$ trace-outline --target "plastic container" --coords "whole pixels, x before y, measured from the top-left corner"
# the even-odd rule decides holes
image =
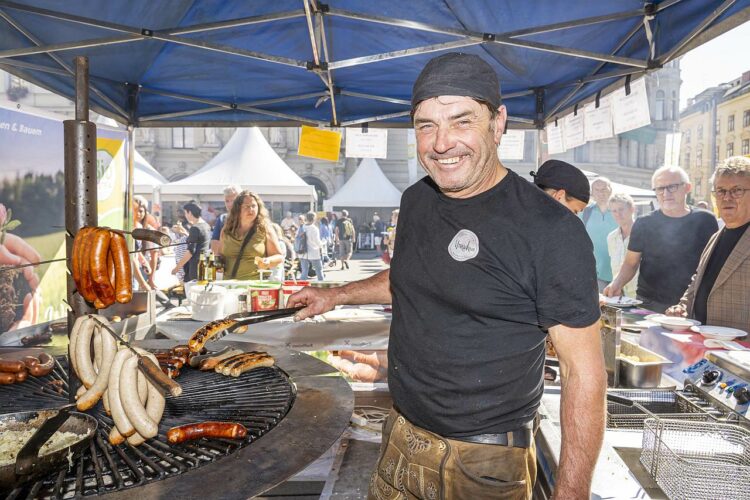
[[[310,282],[301,280],[294,281],[294,280],[283,281],[282,288],[282,294],[281,307],[286,307],[287,299],[294,293],[300,290],[306,286],[310,286]]]
[[[258,281],[252,281],[247,291],[250,312],[273,310],[279,309],[280,305],[281,289],[282,285],[280,282]]]
[[[224,303],[227,292],[227,289],[221,286],[213,285],[195,285],[190,288],[189,297],[191,303],[192,313],[192,319],[200,321],[212,321],[224,317]]]

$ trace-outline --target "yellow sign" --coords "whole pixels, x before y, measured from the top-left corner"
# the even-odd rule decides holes
[[[341,133],[307,126],[302,126],[298,150],[298,155],[331,161],[338,162],[339,158],[341,143]]]

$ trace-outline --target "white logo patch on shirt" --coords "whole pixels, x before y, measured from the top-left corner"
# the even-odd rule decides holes
[[[478,252],[479,241],[477,235],[473,232],[466,229],[461,229],[454,237],[449,245],[448,249],[449,253],[454,260],[461,262],[469,260],[477,256]]]

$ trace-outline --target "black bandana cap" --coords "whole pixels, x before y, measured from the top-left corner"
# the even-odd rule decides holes
[[[585,174],[578,168],[568,163],[558,160],[548,160],[540,166],[536,172],[531,172],[535,184],[541,188],[564,189],[567,194],[587,204],[590,199],[590,184]]]
[[[496,73],[490,65],[479,56],[470,54],[451,52],[431,59],[425,66],[419,75],[413,86],[411,103],[413,110],[423,100],[443,95],[449,95],[464,96],[482,100],[488,102],[495,110],[502,104],[499,81]]]

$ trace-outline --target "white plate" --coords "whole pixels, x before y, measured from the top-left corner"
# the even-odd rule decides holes
[[[635,323],[637,326],[644,329],[652,327],[659,326],[658,322],[647,320],[640,320]]]
[[[666,316],[663,314],[657,313],[653,313],[655,314],[650,314],[645,316],[644,319],[648,321],[656,322],[656,319],[659,318]]]
[[[701,324],[700,322],[695,320],[684,318],[678,317],[662,316],[658,318],[654,318],[651,320],[657,323],[664,328],[674,331],[683,331],[687,330],[693,326],[697,326]]]
[[[737,338],[742,338],[747,336],[747,332],[738,329],[726,327],[704,325],[702,326],[693,326],[689,329],[696,333],[698,333],[707,338],[722,340],[731,340]]]
[[[643,301],[629,297],[623,296],[616,296],[614,297],[603,297],[602,300],[604,304],[617,307],[631,307],[639,305],[643,303]]]

